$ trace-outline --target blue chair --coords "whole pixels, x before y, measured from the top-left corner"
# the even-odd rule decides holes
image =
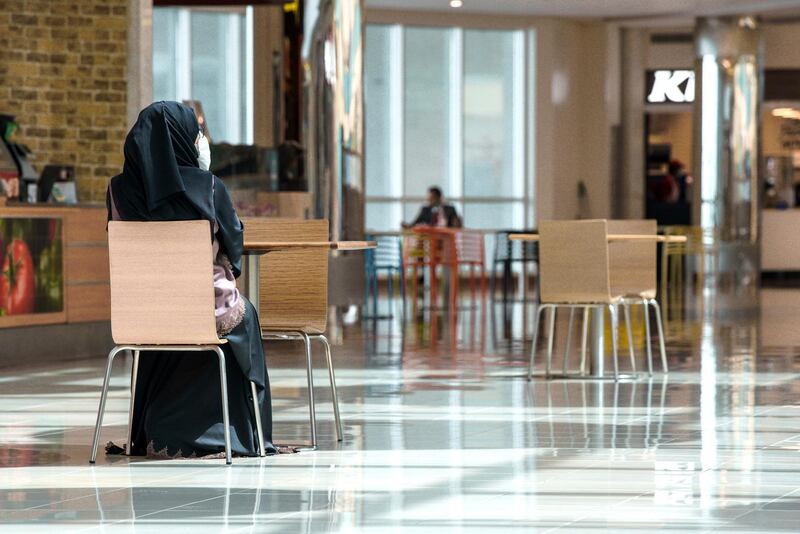
[[[374,318],[378,318],[378,278],[381,271],[385,272],[387,281],[387,292],[389,299],[389,317],[393,317],[394,285],[395,274],[399,279],[399,288],[401,296],[405,297],[405,283],[402,265],[402,241],[400,235],[366,235],[364,239],[377,242],[377,248],[365,250],[366,298],[366,308],[368,309],[371,303],[372,310],[370,315]]]

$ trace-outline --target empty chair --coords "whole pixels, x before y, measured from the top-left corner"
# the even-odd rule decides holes
[[[386,273],[387,293],[389,300],[389,316],[392,315],[394,295],[394,279],[397,274],[399,285],[399,290],[401,297],[405,298],[405,281],[402,272],[402,243],[399,235],[384,235],[374,236],[366,235],[365,240],[375,240],[378,246],[374,249],[368,249],[364,252],[366,283],[366,294],[367,301],[372,303],[372,315],[378,317],[378,279],[381,272]]]
[[[456,310],[459,293],[459,281],[461,268],[466,267],[469,281],[472,300],[472,304],[476,305],[476,283],[480,286],[481,302],[485,302],[486,281],[484,233],[480,232],[461,229],[457,230],[448,229],[435,231],[441,241],[441,248],[436,261],[440,265],[448,268],[450,277],[449,297],[451,309]],[[479,271],[476,276],[475,269]]]
[[[551,368],[555,329],[556,310],[561,307],[570,308],[570,323],[575,309],[583,309],[581,372],[585,372],[588,326],[591,312],[602,313],[608,308],[611,316],[614,375],[615,381],[619,376],[618,349],[618,311],[623,295],[612,293],[609,275],[609,260],[607,236],[607,224],[605,220],[588,220],[584,221],[543,221],[539,227],[540,302],[535,313],[534,330],[528,374],[528,380],[532,378],[534,362],[536,352],[541,315],[544,310],[550,310],[548,329],[548,350],[546,364],[546,375],[551,376]],[[633,354],[631,350],[631,365],[635,369]],[[629,341],[631,337],[629,321],[627,321]],[[564,369],[566,365],[567,349],[565,353]]]
[[[609,244],[610,275],[612,292],[623,296],[623,303],[643,304],[646,339],[646,347],[649,375],[653,369],[649,314],[651,305],[655,310],[663,371],[668,372],[664,339],[664,333],[661,310],[656,298],[657,242],[653,241],[617,241]],[[657,220],[613,220],[608,222],[609,234],[634,235],[657,235]]]
[[[324,346],[331,389],[334,415],[338,441],[342,440],[343,434],[330,344],[325,335],[328,316],[328,248],[276,251],[265,255],[261,262],[259,308],[263,338],[268,340],[283,339],[301,339],[305,347],[311,441],[311,448],[317,447],[317,435],[313,380],[311,340],[318,340]],[[245,218],[244,223],[246,240],[278,242],[320,242],[329,240],[329,224],[327,220],[313,220],[266,218]]]
[[[108,226],[111,291],[111,320],[112,336],[116,345],[109,354],[92,445],[91,464],[95,461],[108,392],[113,360],[120,351],[129,350],[133,352],[132,385],[126,448],[130,447],[139,355],[143,351],[179,351],[212,352],[218,358],[222,417],[226,462],[231,464],[231,447],[225,354],[221,347],[226,341],[218,337],[216,328],[212,262],[211,228],[207,220],[173,222],[131,222],[111,221]],[[259,454],[263,457],[265,448],[255,384],[250,382],[250,395],[252,399]],[[171,269],[160,269],[157,276],[153,275],[153,257]]]
[[[495,288],[498,276],[502,278],[502,289],[503,303],[509,302],[509,290],[511,286],[513,273],[513,264],[521,264],[523,280],[527,277],[529,263],[537,264],[538,260],[538,242],[512,241],[508,236],[513,233],[528,233],[535,232],[535,230],[504,230],[495,232],[494,236],[495,240],[492,263],[493,271],[490,281],[490,287],[489,291],[491,298],[495,298]]]
[[[410,268],[410,281],[413,310],[416,311],[420,280],[424,278],[426,268],[429,269],[428,279],[431,284],[432,293],[430,297],[430,303],[433,307],[435,301],[433,292],[436,286],[435,278],[438,254],[441,255],[442,241],[430,231],[418,229],[404,231],[402,237],[402,249],[403,277],[407,276]]]

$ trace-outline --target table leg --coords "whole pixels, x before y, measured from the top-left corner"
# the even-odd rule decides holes
[[[605,309],[601,307],[595,309],[591,316],[591,354],[589,374],[592,377],[602,378],[604,374],[604,351],[605,347],[604,330],[604,325]]]
[[[259,278],[260,272],[260,260],[261,256],[256,254],[246,255],[244,265],[245,269],[242,275],[243,282],[242,287],[244,296],[258,309],[260,290],[260,282]]]

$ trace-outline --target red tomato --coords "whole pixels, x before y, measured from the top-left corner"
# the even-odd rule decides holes
[[[32,313],[34,308],[35,286],[34,268],[32,256],[26,243],[19,239],[15,239],[8,245],[7,252],[0,276],[0,301],[3,305],[8,315]]]

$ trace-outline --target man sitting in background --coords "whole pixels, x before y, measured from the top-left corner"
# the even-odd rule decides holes
[[[428,189],[427,199],[428,204],[421,209],[417,217],[411,224],[403,223],[403,227],[407,228],[420,225],[441,227],[458,228],[462,227],[462,221],[453,205],[444,204],[442,192],[440,188],[435,186]]]

